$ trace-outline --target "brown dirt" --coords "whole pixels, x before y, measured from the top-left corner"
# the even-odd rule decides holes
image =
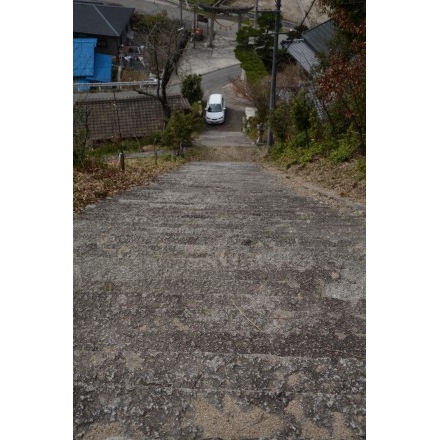
[[[233,147],[214,147],[216,148],[194,147],[192,154],[193,160],[216,161],[256,161],[266,168],[271,170],[292,184],[299,185],[310,190],[362,204],[366,204],[366,180],[360,178],[355,161],[332,165],[319,161],[313,162],[304,167],[294,166],[287,170],[279,167],[265,158],[265,148]],[[140,160],[128,160],[124,174],[119,170],[117,162],[109,163],[109,167],[105,168],[96,167],[82,170],[74,170],[74,186],[73,203],[74,213],[80,213],[86,206],[134,186],[146,184],[162,173],[169,171],[185,161],[180,159],[176,162],[165,161],[159,160],[159,165],[155,167],[152,161],[144,159]]]
[[[263,159],[264,153],[260,150],[255,148],[247,147],[221,146],[223,147],[194,147],[195,155],[194,159],[198,160],[218,162],[222,161],[227,162],[231,161],[233,162],[238,161],[249,162]]]
[[[267,151],[266,147],[260,148],[238,147],[226,146],[228,147],[196,147],[195,160],[220,161],[256,161],[266,168],[270,169],[291,182],[291,183],[312,189],[322,193],[346,199],[357,203],[366,204],[366,181],[358,170],[358,166],[355,160],[338,164],[330,164],[323,161],[318,161],[312,162],[303,167],[297,165],[291,166],[288,170],[284,169],[265,158]]]
[[[152,158],[134,159],[129,159],[127,156],[125,163],[125,169],[123,173],[120,169],[117,159],[108,161],[107,166],[101,166],[97,163],[83,168],[79,168],[75,167],[73,171],[73,213],[77,214],[83,211],[85,207],[135,186],[144,185],[152,181],[159,175],[169,171],[178,166],[186,160],[179,158],[174,161],[165,160],[159,157],[157,166]]]
[[[132,69],[124,69],[122,72],[121,77],[121,81],[123,82],[144,81],[148,79],[148,76],[146,70]]]
[[[333,192],[336,196],[348,199],[362,204],[366,204],[366,180],[361,178],[357,169],[357,163],[353,161],[333,165],[320,161],[310,163],[305,167],[293,166],[288,170],[283,172],[286,178],[302,184],[310,184]]]

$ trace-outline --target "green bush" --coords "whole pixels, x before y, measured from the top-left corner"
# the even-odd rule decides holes
[[[310,162],[314,161],[325,156],[327,147],[325,143],[321,142],[312,142],[307,147],[306,136],[304,132],[299,132],[288,142],[278,142],[274,144],[270,150],[268,155],[270,159],[276,162],[280,165],[288,169],[293,165],[298,165],[303,166]]]
[[[330,162],[334,163],[335,164],[350,160],[352,156],[353,150],[349,145],[343,144],[342,144],[335,150],[331,152],[328,158]]]
[[[291,124],[291,120],[289,112],[289,108],[287,104],[281,102],[273,111],[270,116],[270,121],[274,136],[282,142],[286,141],[292,129]]]
[[[198,100],[200,101],[193,102],[191,105],[191,110],[195,113],[202,116],[203,112],[202,100]]]
[[[301,152],[300,156],[298,161],[299,165],[303,166],[311,162],[316,158],[317,158],[317,153],[313,148],[309,148]]]
[[[297,133],[296,133],[293,138],[293,143],[296,148],[304,148],[308,147],[308,138],[306,134],[307,133],[302,131]]]
[[[247,50],[252,50],[252,46],[250,43],[250,38],[253,38],[258,35],[258,31],[251,26],[247,25],[243,25],[241,29],[236,33],[236,40],[238,47]]]
[[[304,90],[301,90],[295,98],[291,103],[291,109],[290,114],[294,122],[295,126],[297,130],[304,133],[305,137],[306,145],[308,145],[309,141],[308,136],[308,132],[312,126],[312,116],[314,112],[314,108],[313,104],[308,96]]]
[[[267,72],[263,62],[254,51],[253,49],[246,49],[238,47],[235,50],[235,55],[237,59],[241,62],[241,67],[245,70],[247,79],[250,82],[254,83],[260,80],[266,76]]]
[[[278,142],[277,141],[270,149],[268,154],[271,159],[277,161],[281,160],[287,156],[291,155],[292,151],[292,145],[288,143]]]
[[[156,144],[173,148],[178,149],[181,143],[187,145],[191,144],[193,134],[201,132],[203,125],[203,118],[197,111],[193,111],[186,113],[180,110],[174,110],[165,129],[161,132],[156,133]]]
[[[328,159],[331,163],[337,164],[352,159],[355,153],[359,146],[359,140],[357,135],[355,131],[350,128],[338,141],[336,148],[329,154]]]
[[[202,75],[198,74],[192,74],[185,76],[182,82],[182,96],[188,99],[188,100],[191,105],[196,102],[201,101],[203,97],[203,92],[201,87]]]

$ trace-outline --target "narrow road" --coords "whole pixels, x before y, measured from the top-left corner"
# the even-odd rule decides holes
[[[314,198],[287,184],[277,174],[251,162],[193,162],[160,177],[150,185],[132,189],[89,208],[74,220],[74,438],[87,440],[120,439],[265,439],[365,439],[365,215],[346,207],[329,205],[324,198]]]
[[[240,93],[240,89],[235,86],[240,84],[241,67],[237,66],[231,66],[220,71],[208,73],[203,76],[202,85],[202,90],[204,90],[204,98],[206,102],[211,93],[220,93],[223,95],[227,109],[225,115],[225,122],[220,125],[211,125],[205,124],[203,131],[196,141],[196,145],[202,145],[206,147],[255,147],[255,142],[246,136],[243,130],[244,126],[245,108],[254,106],[251,101]]]

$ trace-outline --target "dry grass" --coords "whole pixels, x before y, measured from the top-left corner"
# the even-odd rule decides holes
[[[74,215],[82,212],[86,206],[97,202],[132,187],[146,184],[152,181],[158,176],[175,168],[192,159],[198,160],[221,161],[225,160],[256,161],[276,169],[293,183],[301,184],[306,182],[332,191],[337,195],[361,203],[366,203],[366,179],[358,170],[356,161],[347,162],[336,165],[331,165],[322,161],[311,162],[304,167],[293,166],[288,170],[279,168],[272,162],[263,157],[265,152],[250,148],[227,147],[223,148],[195,148],[183,158],[174,159],[169,156],[159,156],[156,166],[153,157],[131,158],[126,158],[125,171],[120,171],[116,160],[110,161],[105,164],[95,161],[82,168],[74,168],[73,175],[73,207]]]
[[[319,160],[311,162],[304,166],[294,165],[287,169],[266,158],[260,162],[269,168],[275,169],[293,184],[298,185],[311,184],[317,188],[321,188],[324,192],[329,191],[335,195],[354,202],[362,204],[366,204],[366,181],[365,172],[359,168],[359,162],[355,159],[350,161],[337,164],[331,164],[323,160]]]
[[[159,175],[169,171],[179,166],[187,160],[182,158],[172,159],[159,156],[156,165],[153,157],[145,157],[132,159],[126,158],[125,163],[125,170],[121,171],[116,160],[110,161],[105,163],[94,161],[81,168],[74,168],[73,173],[73,213],[77,214],[83,211],[87,205],[93,204],[110,196],[118,193],[134,186],[143,185],[152,181]]]
[[[121,80],[123,82],[144,81],[148,79],[148,75],[146,71],[144,71],[137,69],[125,69],[122,71]]]
[[[362,203],[366,203],[366,182],[365,177],[358,169],[358,165],[356,160],[335,164],[330,164],[323,161],[308,163],[305,167],[293,166],[287,171],[287,176],[295,177],[299,180],[311,183],[318,186],[334,191],[338,196],[350,199],[357,202]]]

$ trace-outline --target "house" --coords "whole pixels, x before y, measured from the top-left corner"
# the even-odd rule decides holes
[[[327,20],[319,25],[303,33],[300,39],[287,40],[281,43],[282,45],[287,51],[308,74],[312,74],[314,68],[318,66],[319,62],[317,54],[322,54],[327,55],[329,51],[328,44],[333,38],[335,30],[334,25],[332,20]]]
[[[111,82],[112,62],[113,56],[96,52],[97,38],[75,38],[73,41],[73,78],[75,83]]]
[[[314,75],[314,69],[319,66],[319,55],[328,55],[329,51],[329,43],[333,38],[335,31],[335,27],[331,19],[320,24],[315,27],[304,32],[299,39],[285,40],[280,43],[286,49],[288,54],[299,64],[310,77]],[[306,83],[302,85],[308,97],[313,101],[319,118],[324,118],[324,111],[322,105],[316,97],[313,87]],[[284,91],[284,100],[288,102],[291,96],[289,92]]]
[[[97,39],[91,39],[93,38],[85,39],[79,38],[73,40],[73,77],[82,77],[86,78],[94,75],[94,66],[95,48],[97,43]]]
[[[73,0],[73,39],[93,38],[97,40],[96,48],[96,52],[113,56],[118,56],[120,46],[128,44],[133,37],[133,32],[131,29],[131,20],[135,9],[126,7],[105,5],[102,3]]]
[[[116,93],[103,98],[101,93],[97,98],[93,98],[93,94],[88,94],[84,99],[76,97],[75,105],[77,114],[87,114],[88,140],[105,140],[135,138],[141,138],[163,129],[164,121],[164,114],[161,104],[154,96],[133,94],[129,96],[120,96]],[[191,107],[187,99],[177,95],[171,95],[167,97],[168,104],[172,110],[178,109],[189,111]],[[78,120],[74,120],[74,132],[82,129]]]
[[[96,2],[75,0],[73,4],[73,78],[75,83],[111,82],[113,58],[119,54],[121,46],[127,44],[133,36],[131,28],[131,20],[135,9],[117,6],[111,6]]]

